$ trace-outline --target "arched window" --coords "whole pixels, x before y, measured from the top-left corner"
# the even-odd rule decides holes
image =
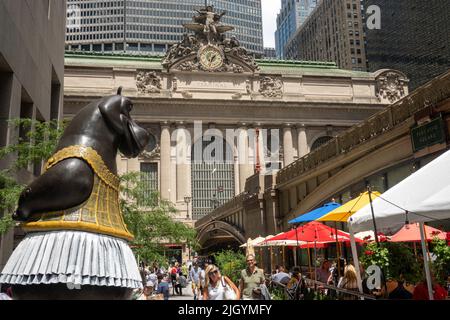
[[[317,149],[321,146],[325,144],[332,139],[334,138],[330,136],[324,136],[314,140],[316,141],[312,144],[311,151],[313,151]]]
[[[191,175],[192,197],[192,216],[195,221],[208,214],[216,208],[234,197],[235,190],[234,177],[234,159],[232,146],[227,143],[222,137],[212,136],[206,136],[194,143],[191,150]]]

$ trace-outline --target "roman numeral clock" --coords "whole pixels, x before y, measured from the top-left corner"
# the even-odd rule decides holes
[[[224,55],[222,51],[220,49],[213,45],[206,45],[201,48],[198,52],[198,60],[200,64],[205,70],[210,71],[214,71],[219,69],[223,66],[224,62]]]

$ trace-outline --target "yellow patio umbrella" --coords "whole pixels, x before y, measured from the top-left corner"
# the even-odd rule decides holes
[[[367,205],[374,199],[382,195],[376,191],[371,191],[370,197],[368,190],[367,192],[362,193],[357,197],[351,200],[316,220],[317,221],[331,221],[335,222],[335,229],[337,230],[337,222],[347,222],[350,216],[354,214],[359,210]],[[337,255],[341,255],[341,250],[340,245],[337,238],[337,231],[336,232],[336,241]],[[340,264],[338,258],[338,270],[340,270]]]
[[[369,192],[364,192],[357,197],[351,200],[339,207],[327,214],[316,220],[317,221],[326,221],[343,222],[347,222],[350,216],[351,216],[364,207],[370,203]],[[376,191],[372,191],[371,196],[372,200],[382,195]]]

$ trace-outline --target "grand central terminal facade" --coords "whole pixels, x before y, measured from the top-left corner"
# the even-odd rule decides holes
[[[119,86],[123,87],[122,94],[130,98],[134,104],[132,115],[151,135],[151,140],[145,152],[135,159],[117,158],[119,173],[139,171],[145,174],[149,191],[160,191],[161,197],[174,203],[179,212],[176,219],[192,225],[219,207],[242,194],[255,172],[263,176],[271,176],[329,141],[334,137],[408,95],[408,78],[396,70],[383,70],[373,73],[339,70],[334,63],[267,60],[254,60],[235,38],[227,39],[224,34],[229,28],[204,29],[198,27],[199,23],[185,25],[195,35],[185,35],[184,40],[170,49],[164,58],[137,55],[78,52],[66,52],[65,63],[64,118],[70,119],[86,104],[101,97],[114,94]]]

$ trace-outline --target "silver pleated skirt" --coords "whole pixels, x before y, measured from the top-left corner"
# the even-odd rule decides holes
[[[142,281],[134,255],[125,240],[105,235],[79,231],[54,231],[50,232],[29,233],[16,248],[7,263],[0,275],[0,283],[13,285],[50,284],[64,283],[74,285],[112,286],[130,288],[142,288]]]

